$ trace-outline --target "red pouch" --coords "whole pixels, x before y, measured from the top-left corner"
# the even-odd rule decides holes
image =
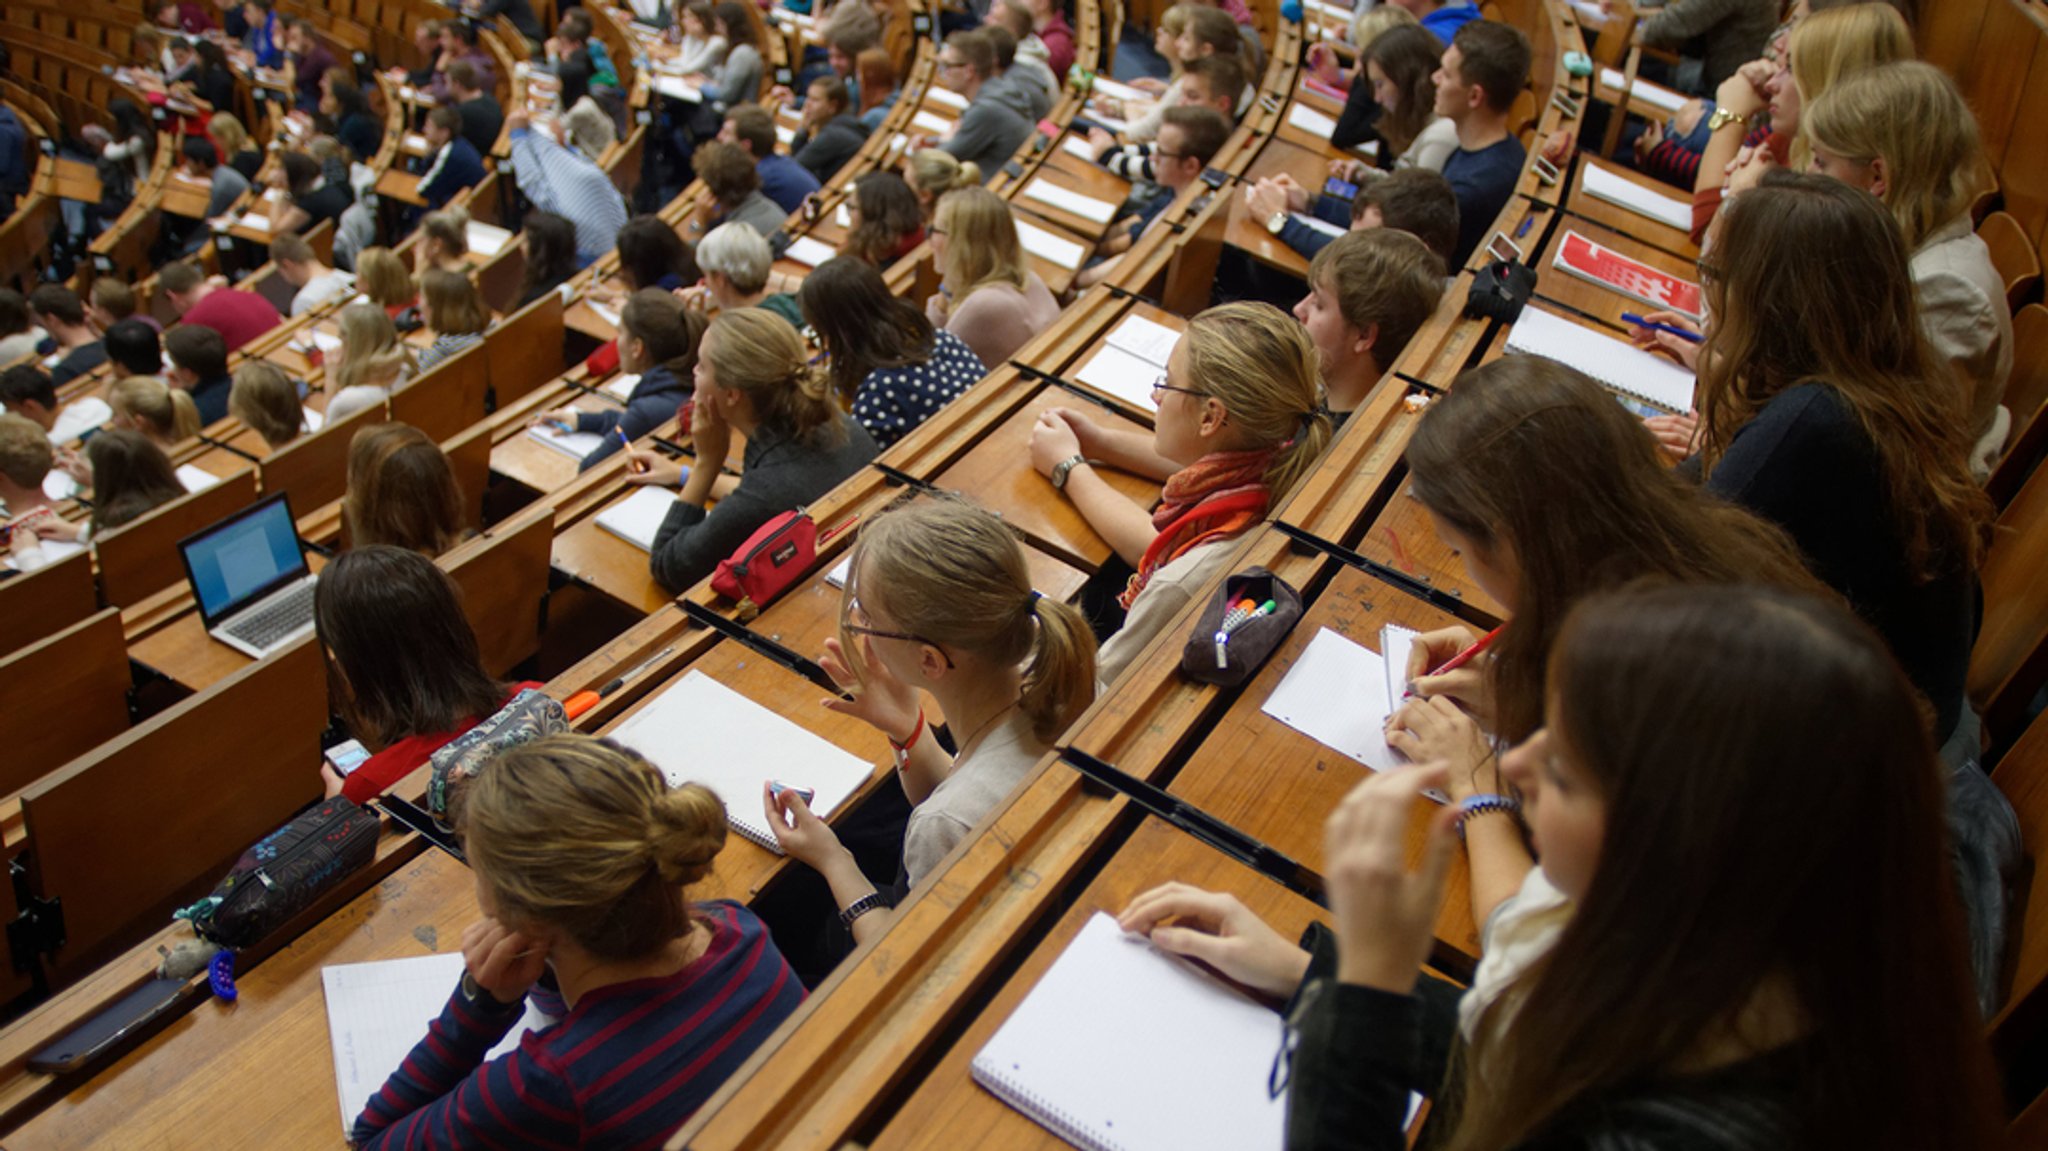
[[[813,567],[818,545],[852,526],[852,518],[821,537],[815,522],[803,508],[771,518],[718,567],[711,580],[712,590],[739,603],[743,612],[761,609],[799,580]]]

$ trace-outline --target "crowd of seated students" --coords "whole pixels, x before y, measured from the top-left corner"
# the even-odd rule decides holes
[[[1167,109],[1150,161],[1159,193],[1136,201],[1135,209],[1112,220],[1107,236],[1096,245],[1094,260],[1076,277],[1075,286],[1084,289],[1111,277],[1121,267],[1121,257],[1149,230],[1156,227],[1165,219],[1165,210],[1184,191],[1198,184],[1206,167],[1227,141],[1232,128],[1222,114],[1211,107],[1183,105]]]

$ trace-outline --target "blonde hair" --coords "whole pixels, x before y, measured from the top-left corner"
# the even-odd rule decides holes
[[[883,512],[863,527],[853,557],[854,580],[848,581],[847,602],[857,593],[867,605],[880,605],[899,626],[935,646],[971,655],[997,669],[1011,669],[1027,659],[1018,704],[1039,743],[1051,744],[1087,707],[1094,698],[1096,642],[1084,616],[1073,606],[1039,596],[1033,589],[1025,555],[1014,532],[995,515],[961,498],[923,500]],[[851,642],[852,634],[842,630],[842,643]]]
[[[475,286],[468,277],[458,272],[436,267],[427,269],[420,277],[423,314],[429,328],[438,335],[482,333],[488,326],[490,321],[489,310]]]
[[[1320,357],[1304,326],[1273,306],[1261,303],[1232,303],[1209,308],[1191,319],[1183,337],[1190,387],[1221,402],[1231,422],[1257,446],[1276,449],[1265,474],[1270,507],[1275,507],[1310,470],[1334,432],[1329,415],[1319,407]]]
[[[54,464],[54,450],[45,430],[26,417],[12,413],[0,413],[0,474],[23,488],[39,487]]]
[[[358,289],[377,305],[387,308],[408,306],[417,298],[418,290],[410,270],[402,259],[388,247],[374,246],[363,250],[356,258],[356,275]]]
[[[168,386],[162,379],[151,376],[131,376],[118,381],[110,387],[106,397],[112,411],[144,426],[145,435],[156,442],[174,445],[197,435],[203,426],[195,402],[186,391]]]
[[[422,218],[419,227],[423,242],[433,240],[454,256],[466,257],[469,252],[467,229],[470,219],[468,211],[461,206],[453,206],[435,212],[431,212]]]
[[[351,304],[341,310],[336,321],[345,354],[340,364],[330,371],[330,392],[356,386],[392,386],[401,374],[412,369],[416,364],[409,349],[399,341],[394,325],[384,309],[373,304]]]
[[[1185,29],[1188,22],[1187,16],[1190,5],[1184,4],[1177,4],[1168,8],[1160,17],[1161,27],[1169,36],[1176,40]],[[1177,50],[1169,50],[1166,54],[1170,67],[1169,81],[1180,77],[1185,69],[1185,64],[1179,57]]]
[[[592,98],[586,95],[582,97],[564,114],[562,121],[573,145],[594,163],[600,160],[606,150],[617,142],[617,133],[613,121]]]
[[[1908,251],[1917,250],[1930,233],[1967,211],[1976,192],[1980,142],[1977,122],[1952,80],[1935,66],[1914,60],[1883,65],[1843,80],[1803,113],[1803,131],[1811,142],[1848,161],[1867,165],[1882,157],[1885,163],[1885,190],[1879,198],[1898,223]]]
[[[456,792],[452,812],[474,872],[493,897],[498,916],[512,926],[543,926],[558,931],[595,957],[614,962],[648,958],[687,933],[692,919],[682,889],[706,877],[728,836],[725,809],[718,796],[695,782],[670,789],[660,771],[635,752],[591,736],[556,734],[501,751]]]
[[[1026,286],[1028,273],[1009,201],[979,186],[954,190],[941,198],[934,213],[934,228],[947,234],[947,243],[942,278],[956,308],[981,287],[1007,284],[1021,291]]]
[[[1796,25],[1787,40],[1791,77],[1799,91],[1802,125],[1808,110],[1838,82],[1876,66],[1915,58],[1910,29],[1898,11],[1883,3],[1860,3],[1813,13]],[[1790,168],[1796,172],[1805,171],[1811,163],[1810,147],[1803,130],[1795,136],[1789,152]]]
[[[275,449],[297,437],[304,423],[304,416],[297,391],[281,368],[264,361],[249,361],[234,372],[227,407],[231,414],[256,431],[270,448]]]
[[[240,152],[251,148],[251,140],[245,128],[236,116],[226,111],[220,111],[213,114],[207,122],[207,132],[230,160]]]
[[[934,199],[956,189],[980,184],[983,178],[979,166],[973,162],[963,162],[941,149],[928,147],[915,153],[908,159],[906,177],[913,190]]]
[[[1363,9],[1355,15],[1350,28],[1351,43],[1361,53],[1368,49],[1380,36],[1396,27],[1419,24],[1416,17],[1406,9],[1390,3],[1384,3]]]
[[[748,398],[761,424],[786,430],[796,438],[817,443],[835,443],[844,433],[841,413],[825,374],[812,367],[797,331],[779,315],[764,309],[748,308],[723,312],[714,319],[699,344],[699,360],[710,368],[715,386],[741,392]]]

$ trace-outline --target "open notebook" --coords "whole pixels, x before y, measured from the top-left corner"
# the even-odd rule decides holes
[[[1540,355],[1580,370],[1618,394],[1666,412],[1683,413],[1693,410],[1695,376],[1675,362],[1533,306],[1524,309],[1510,330],[1505,345],[1506,351]]]
[[[613,740],[642,754],[662,770],[672,786],[694,781],[711,789],[724,802],[732,829],[779,855],[781,848],[764,822],[761,795],[763,783],[773,780],[816,792],[809,806],[820,818],[826,818],[872,775],[871,765],[700,672],[692,669],[609,735]]]
[[[1065,1140],[1089,1151],[1188,1151],[1195,1148],[1280,1149],[1284,1143],[1285,1099],[1268,1092],[1269,1074],[1284,1033],[1281,1016],[1184,961],[1160,951],[1143,938],[1124,934],[1109,915],[1097,912],[971,1062],[971,1075],[982,1086]]]
[[[463,975],[464,959],[459,951],[403,959],[324,967],[321,972],[344,1132],[351,1130],[367,1103],[427,1033],[429,1024],[440,1015]],[[543,1028],[555,1022],[529,1005],[525,1016],[487,1056],[487,1061],[513,1050],[526,1032]]]
[[[602,444],[603,438],[598,432],[565,432],[549,424],[527,429],[527,436],[553,449],[579,461]]]
[[[1090,385],[1148,412],[1157,410],[1152,398],[1152,387],[1165,376],[1167,362],[1181,334],[1178,330],[1134,314],[1124,318],[1107,336],[1096,352],[1075,374],[1076,381]]]
[[[1584,169],[1583,190],[1592,197],[1611,203],[1649,219],[1683,231],[1690,231],[1693,216],[1691,202],[1655,191],[1595,164],[1587,164]]]

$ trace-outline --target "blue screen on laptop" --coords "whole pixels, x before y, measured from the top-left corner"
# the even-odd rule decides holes
[[[277,499],[189,544],[187,552],[193,583],[206,616],[214,619],[301,567],[303,563],[293,523],[286,502]]]

